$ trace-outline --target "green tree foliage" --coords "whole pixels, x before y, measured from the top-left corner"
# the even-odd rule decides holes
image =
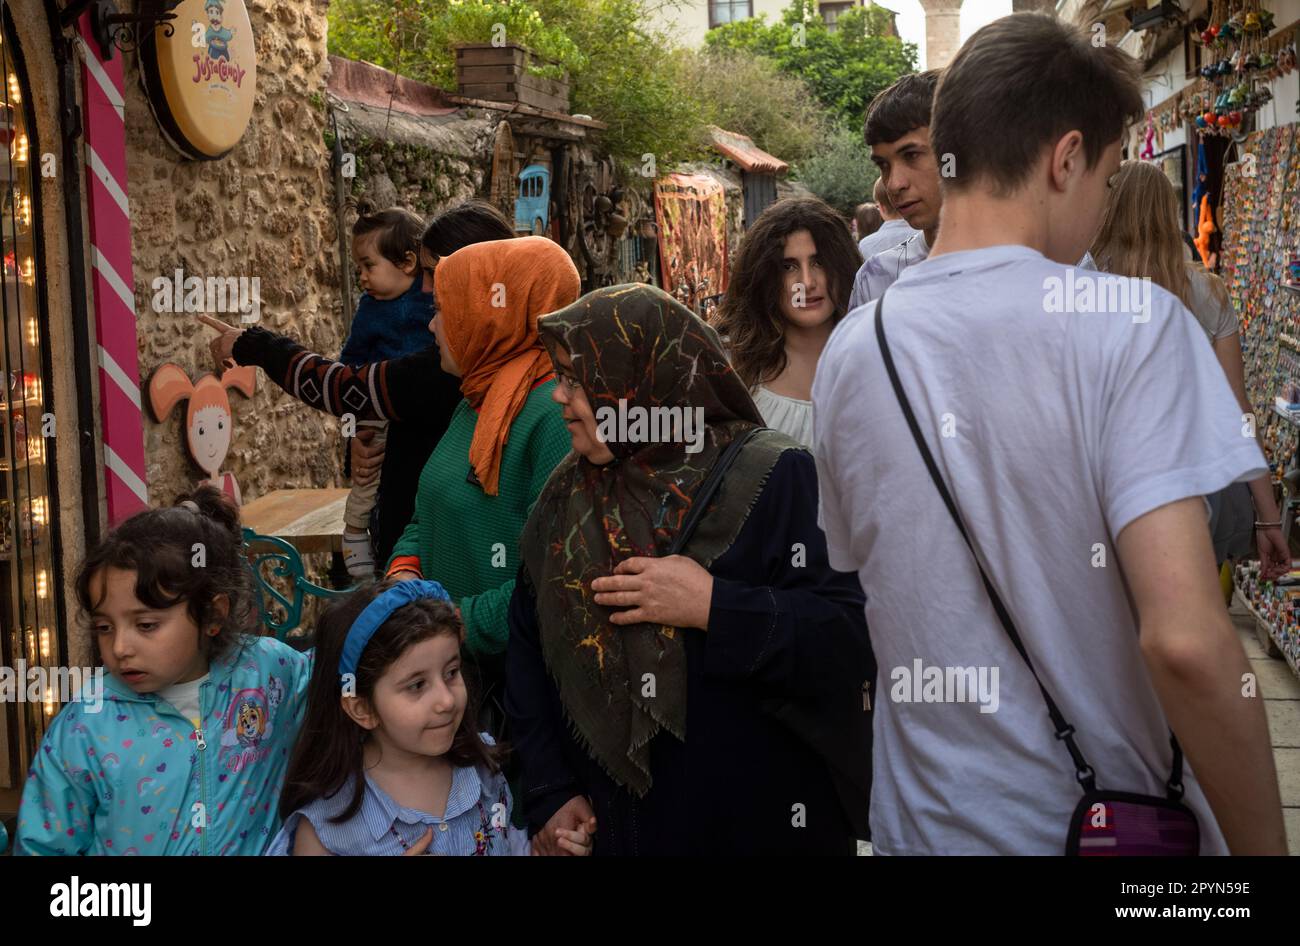
[[[604,139],[612,154],[629,166],[642,167],[642,155],[653,154],[658,167],[666,169],[681,161],[699,157],[702,152],[701,126],[706,122],[705,104],[692,92],[670,40],[647,25],[654,0],[538,0],[535,4],[548,21],[560,23],[587,58],[587,66],[572,76],[572,100],[575,111],[588,114],[610,125]]]
[[[329,52],[371,62],[447,89],[455,89],[454,43],[493,41],[504,25],[504,41],[525,45],[569,74],[572,112],[589,114],[609,125],[604,144],[626,170],[639,170],[650,153],[659,172],[705,154],[709,123],[750,136],[758,146],[793,164],[795,176],[842,211],[868,198],[875,174],[861,141],[862,116],[869,99],[899,76],[915,69],[915,47],[883,34],[888,15],[880,8],[853,9],[840,15],[834,34],[827,29],[810,0],[796,0],[775,24],[758,17],[711,30],[705,51],[681,50],[651,27],[649,13],[667,0],[332,0],[329,15]]]
[[[709,123],[750,136],[757,146],[786,161],[796,165],[820,151],[831,129],[827,115],[802,79],[782,73],[772,59],[743,52],[702,52],[683,50],[678,53],[685,86],[700,104]]]
[[[398,6],[376,3],[371,0],[331,0],[328,12],[328,52],[356,60],[366,61],[389,68],[397,68],[398,35],[400,22]],[[428,81],[427,71],[422,75],[413,67],[405,75]]]
[[[707,48],[717,51],[745,52],[770,58],[782,73],[799,77],[811,88],[818,101],[844,124],[860,129],[867,104],[878,93],[902,75],[916,71],[916,47],[892,36],[882,35],[885,18],[873,8],[852,8],[840,15],[833,33],[817,13],[814,0],[796,0],[783,11],[780,22],[768,23],[765,16],[722,25],[710,31],[706,37]]]
[[[555,65],[534,67],[536,73],[555,76],[566,70],[582,72],[586,58],[563,29],[544,22],[538,9],[523,0],[349,0],[334,0],[329,11],[329,51],[336,54],[369,61],[419,80],[454,90],[455,72],[453,45],[460,42],[490,43],[498,33],[507,42],[526,46]]]
[[[822,144],[817,154],[800,165],[800,179],[815,194],[845,216],[851,216],[857,205],[870,200],[873,186],[880,173],[870,159],[869,151],[861,134],[838,126]]]
[[[558,66],[535,71],[569,73],[572,112],[588,114],[610,125],[603,140],[613,156],[627,167],[641,167],[643,154],[652,154],[660,168],[699,155],[705,117],[700,102],[685,91],[680,60],[672,54],[670,41],[645,26],[653,0],[402,0],[333,0],[329,13],[329,52],[350,58],[367,60],[406,76],[455,90],[454,42],[492,42],[503,24],[505,41],[526,46]]]
[[[760,146],[794,163],[793,172],[811,191],[848,216],[858,204],[868,200],[878,174],[861,135],[865,111],[872,98],[902,75],[916,71],[916,47],[886,33],[889,14],[881,7],[851,8],[839,16],[833,33],[819,16],[814,0],[794,0],[774,24],[760,17],[727,24],[711,30],[705,38],[709,54],[759,58],[774,65],[778,73],[802,81],[822,111],[822,125],[811,137],[813,147],[783,152],[776,147]],[[756,116],[747,116],[757,127],[765,127]]]

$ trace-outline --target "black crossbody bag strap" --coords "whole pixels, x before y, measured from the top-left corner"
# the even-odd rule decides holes
[[[1064,743],[1074,762],[1077,779],[1086,792],[1095,791],[1095,772],[1086,760],[1074,739],[1075,729],[1066,720],[1039,677],[1008,612],[982,565],[949,491],[926,443],[897,373],[888,344],[883,324],[883,294],[875,309],[875,330],[884,363],[899,405],[927,469],[957,528],[972,554],[984,586],[999,619],[1015,648],[1033,676],[1040,690],[1055,730],[1056,737]],[[1167,785],[1169,797],[1174,800],[1182,796],[1182,753],[1176,739],[1171,735],[1173,758],[1172,773]]]

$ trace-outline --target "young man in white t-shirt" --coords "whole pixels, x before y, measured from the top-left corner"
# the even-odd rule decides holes
[[[929,128],[932,102],[939,71],[930,71],[902,77],[875,97],[868,107],[864,128],[864,135],[880,174],[879,183],[895,210],[916,233],[866,258],[856,275],[849,305],[851,310],[875,298],[897,278],[905,268],[926,258],[938,227],[942,196],[940,190],[940,168],[930,145]]]
[[[849,304],[849,311],[878,298],[907,268],[927,259],[938,232],[943,201],[942,174],[955,174],[955,165],[947,158],[942,163],[930,145],[930,119],[934,94],[940,72],[932,70],[901,78],[874,98],[868,108],[863,132],[880,175],[876,187],[885,189],[885,197],[893,203],[912,233],[869,257],[860,247],[864,260],[855,277]],[[1091,255],[1086,250],[1077,265],[1086,269],[1095,269]]]
[[[991,581],[1004,602],[1044,685],[1060,708],[1101,789],[1165,796],[1172,765],[1171,728],[1186,755],[1183,801],[1198,815],[1202,853],[1286,853],[1285,832],[1263,705],[1219,594],[1202,496],[1263,471],[1266,463],[1196,322],[1175,298],[1154,285],[1073,268],[1096,232],[1126,126],[1143,113],[1141,96],[1123,55],[1046,16],[1018,13],[985,26],[964,45],[938,84],[932,124],[933,152],[954,154],[958,175],[944,179],[943,223],[928,261],[907,269],[883,297],[883,324],[902,387]],[[882,363],[873,306],[840,323],[822,355],[814,385],[814,443],[831,565],[859,571],[880,675],[874,725],[873,843],[879,854],[1060,854],[1082,789],[1071,757],[1056,734],[1035,681],[999,621],[971,556],[926,470]]]

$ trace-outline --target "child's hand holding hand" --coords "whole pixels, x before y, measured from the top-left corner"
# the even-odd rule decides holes
[[[580,824],[573,830],[561,828],[556,828],[556,843],[559,849],[573,856],[585,856],[591,854],[594,842],[594,835],[596,828],[596,819],[592,816],[584,823]]]
[[[589,837],[596,831],[596,817],[586,797],[580,795],[572,798],[551,817],[546,824],[532,839],[532,855],[537,856],[559,856],[582,855],[590,853],[592,843]]]

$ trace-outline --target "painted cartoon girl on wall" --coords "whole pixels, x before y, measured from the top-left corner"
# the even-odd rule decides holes
[[[220,380],[208,373],[194,385],[180,366],[166,363],[156,371],[149,384],[150,399],[156,418],[161,422],[167,418],[177,403],[188,398],[185,428],[190,455],[209,477],[206,482],[218,487],[238,504],[242,502],[238,483],[233,474],[219,472],[231,444],[233,421],[227,389],[232,387],[251,398],[255,388],[255,369],[250,367],[230,369],[224,372]]]

